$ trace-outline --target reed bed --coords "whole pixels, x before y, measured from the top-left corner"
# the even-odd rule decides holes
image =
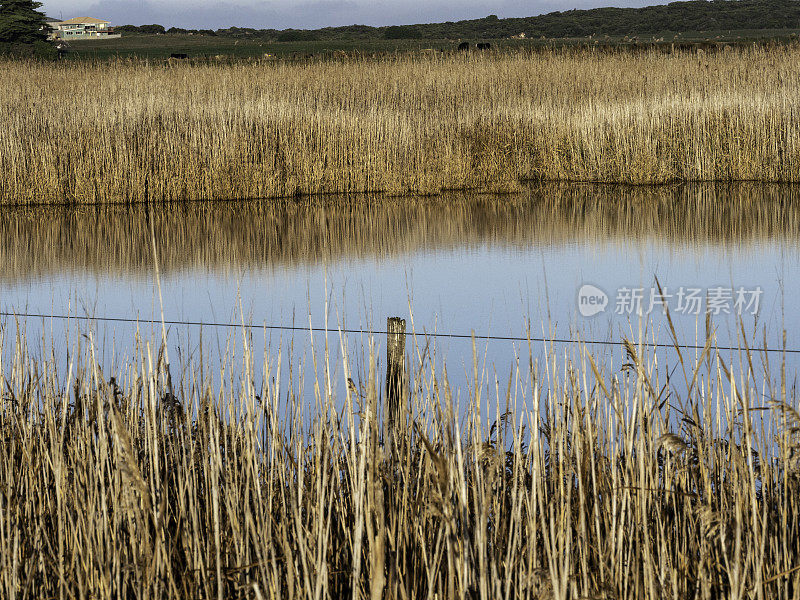
[[[150,277],[153,267],[150,219],[153,223],[162,271],[170,273],[191,269],[224,272],[241,268],[275,268],[317,264],[327,261],[377,259],[409,253],[488,244],[524,249],[540,245],[577,244],[654,243],[693,248],[702,245],[737,247],[777,241],[794,247],[800,238],[800,189],[789,185],[741,184],[697,184],[655,187],[558,184],[536,185],[513,197],[450,192],[440,198],[392,198],[369,196],[353,198],[236,202],[204,202],[169,204],[152,211],[146,204],[124,205],[7,207],[0,213],[0,281],[11,282],[76,270]]]
[[[629,342],[621,353],[594,358],[577,341],[565,351],[545,346],[542,362],[519,360],[504,376],[475,368],[473,382],[464,389],[450,389],[446,369],[422,339],[411,344],[402,416],[390,427],[382,409],[382,377],[375,344],[356,349],[366,357],[363,368],[350,370],[352,353],[342,340],[339,366],[326,344],[315,386],[305,392],[281,378],[280,354],[264,357],[264,380],[255,382],[247,344],[239,358],[245,375],[213,382],[197,365],[173,381],[166,352],[139,340],[132,361],[104,374],[90,339],[68,359],[40,358],[20,334],[0,357],[0,595],[7,598],[560,598],[797,598],[800,594],[800,484],[797,397],[776,357],[744,349],[732,357],[715,352],[711,335],[703,352],[679,354],[673,365]]]
[[[799,46],[733,49],[712,54],[655,51],[636,53],[562,50],[537,53],[401,54],[385,58],[292,63],[272,61],[226,65],[125,62],[50,64],[0,61],[0,202],[11,203],[51,201],[88,202],[282,197],[303,194],[367,192],[433,194],[449,189],[517,191],[521,179],[650,183],[707,180],[799,181],[800,177]]]

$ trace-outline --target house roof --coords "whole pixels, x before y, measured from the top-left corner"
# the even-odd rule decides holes
[[[92,24],[109,23],[109,21],[98,19],[91,17],[77,17],[67,20],[60,22],[63,24]]]

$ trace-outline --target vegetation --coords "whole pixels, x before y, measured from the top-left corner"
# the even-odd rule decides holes
[[[41,3],[30,0],[3,0],[0,4],[0,43],[25,44],[32,44],[37,41],[45,41],[48,31],[44,15],[35,9],[41,7]]]
[[[494,14],[484,18],[453,22],[377,27],[358,25],[325,28],[303,32],[309,39],[338,40],[395,39],[399,38],[437,40],[506,38],[523,33],[528,37],[562,38],[605,35],[622,37],[665,32],[760,29],[797,29],[800,25],[800,2],[793,0],[691,0],[639,8],[601,8],[582,10],[559,11],[533,17],[500,19]],[[231,27],[217,30],[218,34],[240,37],[253,37],[274,41],[288,32],[300,33],[295,30],[254,29],[250,27]],[[140,26],[124,25],[125,31],[151,33],[152,25]],[[195,32],[200,30],[180,30]]]
[[[278,34],[276,41],[281,42],[315,41],[317,40],[317,36],[313,32],[302,30],[285,30]]]
[[[797,181],[800,177],[799,116],[793,107],[800,88],[799,47],[793,46],[735,50],[699,56],[689,52],[663,53],[653,50],[635,54],[589,51],[546,51],[541,53],[401,54],[379,59],[286,62],[268,59],[239,64],[117,62],[109,64],[75,63],[67,66],[0,61],[3,93],[0,97],[0,201],[8,203],[51,201],[90,202],[275,197],[309,194],[366,192],[434,194],[450,188],[519,191],[521,179],[654,183],[703,180]]]
[[[7,53],[18,55],[32,55],[52,57],[56,53],[46,42],[49,30],[44,14],[37,11],[41,3],[30,0],[1,0],[0,5],[0,54]]]
[[[306,39],[305,32],[299,32],[298,41],[268,41],[255,38],[242,38],[206,31],[199,33],[176,32],[164,35],[123,34],[121,38],[73,40],[65,56],[67,60],[81,62],[85,61],[131,59],[167,59],[173,53],[186,53],[191,60],[209,60],[231,62],[246,60],[260,60],[266,55],[287,60],[303,60],[307,58],[340,58],[343,53],[352,56],[368,56],[398,52],[419,51],[430,47],[443,50],[452,50],[456,46],[451,42],[432,43],[424,40],[387,39],[365,40],[345,40],[323,41]]]
[[[225,60],[231,62],[244,59],[260,59],[266,54],[276,58],[290,59],[319,58],[340,58],[342,54],[357,57],[372,57],[400,52],[455,52],[461,42],[451,39],[426,39],[414,34],[414,26],[401,26],[399,32],[389,27],[382,37],[346,37],[326,39],[314,31],[289,30],[267,38],[235,33],[236,28],[215,31],[172,28],[165,34],[126,33],[121,38],[72,40],[64,58],[75,61],[119,59],[166,59],[173,53],[185,53],[193,60]],[[491,48],[502,52],[531,51],[564,48],[587,48],[639,52],[654,45],[665,52],[677,48],[687,50],[741,49],[755,45],[797,44],[800,28],[787,29],[760,29],[683,31],[679,33],[666,31],[632,36],[589,36],[558,38],[505,38],[492,40]]]
[[[712,2],[704,0],[692,0],[638,8],[601,8],[548,13],[544,15],[524,18],[498,19],[489,17],[477,20],[419,26],[425,37],[452,37],[452,32],[457,32],[460,38],[500,38],[523,33],[530,37],[579,37],[591,35],[630,36],[661,32],[674,32],[716,30],[797,28],[800,24],[800,3],[795,0],[719,0]]]
[[[115,27],[115,32],[124,33],[160,34],[164,34],[166,30],[163,26],[156,24],[144,25],[139,26],[125,25]]]
[[[619,359],[597,360],[576,343],[566,354],[551,347],[541,364],[520,362],[505,377],[475,369],[471,389],[451,389],[444,369],[426,347],[413,346],[402,415],[390,429],[381,408],[381,380],[371,344],[362,371],[352,369],[347,358],[333,368],[326,352],[313,391],[281,381],[278,356],[265,357],[263,379],[254,375],[252,355],[228,356],[224,373],[239,361],[245,369],[240,380],[222,376],[218,387],[200,364],[183,364],[179,381],[170,378],[169,353],[140,341],[132,362],[105,372],[92,343],[69,359],[34,359],[22,332],[0,365],[0,545],[0,588],[4,597],[117,598],[637,598],[795,598],[800,584],[800,483],[796,461],[800,423],[793,388],[770,377],[768,365],[781,358],[743,349],[736,364],[714,351],[711,327],[705,349],[668,366],[630,342]]]

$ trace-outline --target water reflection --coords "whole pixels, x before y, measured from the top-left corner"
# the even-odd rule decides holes
[[[785,328],[791,339],[800,339],[800,320],[789,307],[800,292],[797,270],[800,221],[798,187],[754,184],[703,184],[652,188],[563,184],[534,186],[525,194],[502,197],[461,193],[432,198],[373,197],[164,205],[9,207],[0,212],[0,311],[153,319],[160,316],[161,308],[154,284],[153,236],[161,272],[164,316],[169,320],[320,326],[382,329],[388,315],[408,316],[416,330],[524,337],[529,322],[533,336],[611,340],[640,335],[638,318],[615,312],[618,289],[638,287],[650,293],[656,277],[667,292],[690,287],[760,288],[764,291],[758,315],[716,314],[713,324],[719,345],[738,344],[742,334],[778,347]],[[502,370],[528,351],[526,343],[490,342],[480,345],[487,361]],[[576,292],[588,283],[608,293],[609,307],[589,319],[577,311]],[[675,316],[676,332],[681,342],[704,344],[705,315],[689,314]],[[473,357],[469,340],[438,340],[438,355],[466,370]],[[307,352],[310,335],[274,332],[254,339],[256,353],[294,339],[294,351]],[[134,325],[99,322],[93,325],[97,339],[116,346],[133,337]],[[170,327],[170,340],[188,354],[198,345],[199,329]],[[664,318],[658,311],[645,320],[648,338],[669,342]],[[28,332],[68,335],[60,324],[38,320],[27,323]],[[230,352],[224,333],[215,330],[217,359]],[[72,335],[86,327],[73,323]],[[363,337],[349,346],[361,347]]]
[[[76,272],[90,272],[102,275],[151,275],[153,264],[150,222],[152,218],[162,273],[199,269],[213,272],[278,266],[287,268],[346,259],[385,259],[415,252],[472,248],[480,245],[519,249],[576,244],[603,247],[610,243],[638,246],[654,242],[674,248],[723,247],[778,243],[795,246],[800,238],[800,187],[756,184],[700,184],[679,186],[637,187],[579,184],[553,184],[533,187],[525,194],[498,197],[461,193],[432,198],[361,197],[303,201],[225,202],[156,205],[128,205],[5,207],[0,214],[0,277],[8,283]]]

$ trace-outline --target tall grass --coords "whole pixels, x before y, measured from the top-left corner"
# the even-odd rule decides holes
[[[383,421],[379,349],[369,343],[364,371],[351,370],[345,343],[338,368],[325,352],[314,389],[304,393],[274,375],[282,373],[277,355],[265,358],[263,381],[222,379],[216,386],[197,368],[172,381],[164,354],[144,343],[137,344],[136,359],[112,373],[102,373],[91,344],[69,360],[33,360],[22,337],[0,363],[0,595],[9,598],[653,598],[796,598],[800,593],[800,482],[797,463],[799,418],[793,386],[768,378],[767,357],[744,347],[735,364],[714,351],[711,337],[704,352],[680,355],[673,365],[631,343],[614,359],[595,359],[577,342],[565,352],[549,348],[542,363],[520,361],[505,375],[476,370],[470,389],[451,389],[441,362],[414,342],[407,382],[407,408],[391,436]]]
[[[294,63],[271,61],[225,65],[194,64],[173,66],[143,62],[44,64],[0,61],[0,201],[121,201],[260,197],[342,192],[437,193],[450,188],[475,188],[493,191],[517,191],[520,179],[575,180],[646,183],[691,180],[798,181],[800,170],[800,126],[796,99],[800,90],[799,47],[740,48],[714,54],[612,53],[564,50],[537,54],[399,55],[385,59]]]
[[[153,260],[148,219],[152,219],[162,269],[167,272],[195,269],[273,268],[321,263],[326,260],[371,259],[456,246],[490,244],[519,248],[563,244],[661,243],[677,247],[707,244],[718,246],[742,246],[778,240],[793,246],[800,238],[800,189],[789,185],[739,184],[698,184],[654,187],[557,184],[538,185],[512,197],[450,192],[438,199],[372,197],[215,203],[207,202],[173,204],[152,211],[144,204],[131,205],[6,207],[0,214],[0,281],[16,281],[75,269],[146,276],[153,270]]]

